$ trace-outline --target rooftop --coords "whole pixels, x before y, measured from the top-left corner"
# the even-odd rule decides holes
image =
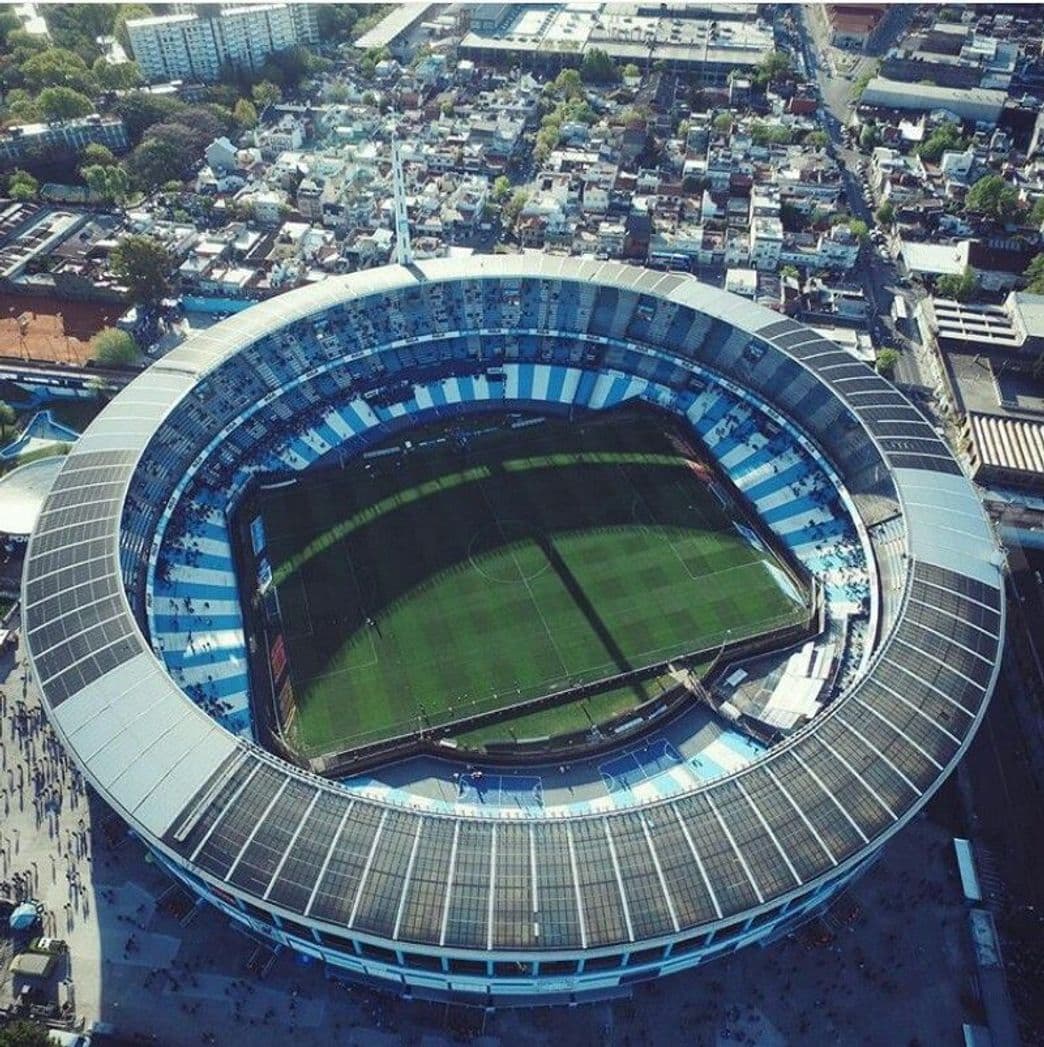
[[[199,17],[195,14],[189,12],[184,14],[176,14],[152,16],[127,20],[126,24],[129,29],[140,27],[149,27],[158,25],[182,23],[193,21]]]
[[[1034,294],[1023,291],[1019,291],[1010,296],[1009,302],[1016,322],[1029,338],[1044,338],[1044,294]]]
[[[433,5],[425,3],[405,3],[394,5],[390,13],[375,26],[355,41],[355,48],[365,51],[374,48],[388,47],[402,33],[424,18]]]
[[[1044,475],[1044,422],[975,414],[969,414],[969,427],[980,460],[985,467],[1025,473],[1039,476]]]

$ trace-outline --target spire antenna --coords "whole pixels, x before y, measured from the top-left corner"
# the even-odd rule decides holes
[[[393,130],[391,142],[392,150],[392,167],[394,199],[395,259],[397,264],[407,266],[412,264],[413,259],[406,203],[405,185],[399,144]]]

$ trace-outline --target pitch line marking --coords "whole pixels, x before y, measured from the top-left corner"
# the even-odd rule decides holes
[[[519,576],[517,580],[508,580],[496,577],[480,566],[473,552],[475,544],[480,535],[492,527],[496,527],[500,532],[502,539],[507,543],[507,536],[504,532],[503,524],[519,524],[533,532],[540,531],[544,538],[549,540],[542,530],[532,526],[522,519],[516,518],[505,518],[502,522],[494,513],[494,522],[490,524],[484,524],[474,533],[468,543],[467,552],[469,563],[480,575],[493,584],[514,585],[524,583],[529,579],[536,579],[551,569],[551,565],[545,556],[543,566],[532,574],[524,575],[516,559],[515,566]]]
[[[510,554],[535,610],[542,624],[544,631],[566,677],[569,678],[571,674],[544,616],[527,577],[523,573],[513,550],[510,550]],[[505,542],[507,541],[503,528],[503,524],[489,496],[484,483],[480,479],[478,485],[484,499]]]

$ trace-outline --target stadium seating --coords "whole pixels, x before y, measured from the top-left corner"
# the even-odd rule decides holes
[[[565,282],[474,281],[410,289],[400,310],[352,302],[335,306],[325,317],[269,334],[202,378],[150,445],[125,504],[121,556],[129,594],[140,619],[148,618],[154,647],[190,695],[239,733],[249,734],[246,658],[227,520],[233,501],[256,474],[298,472],[372,438],[381,423],[433,411],[453,412],[470,403],[501,400],[603,410],[639,397],[682,411],[719,465],[777,535],[810,570],[824,579],[828,604],[835,614],[857,614],[870,598],[868,566],[856,528],[819,456],[792,428],[770,418],[713,373],[734,374],[742,387],[768,390],[771,399],[804,420],[834,411],[815,434],[838,460],[862,470],[873,454],[840,417],[835,402],[794,363],[728,325],[637,294]],[[649,352],[648,340],[712,369],[698,378],[678,362]],[[151,608],[146,609],[147,574],[142,568],[155,532],[164,536],[150,558],[155,578]],[[173,497],[169,485],[195,461],[187,481]],[[576,336],[585,331],[602,339],[594,344]]]

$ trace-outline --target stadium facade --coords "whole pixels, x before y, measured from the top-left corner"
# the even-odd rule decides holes
[[[432,261],[359,273],[280,296],[194,336],[131,383],[93,423],[67,458],[31,538],[23,581],[23,626],[30,662],[52,724],[87,779],[179,880],[254,933],[324,961],[329,971],[395,991],[487,1005],[574,1001],[614,992],[789,931],[869,866],[888,839],[916,815],[960,759],[984,713],[997,676],[1004,621],[1002,561],[974,489],[932,427],[890,384],[818,334],[788,319],[682,276],[610,263],[525,255]],[[238,670],[213,662],[206,678],[190,685],[162,638],[206,615],[234,623],[236,609],[205,598],[159,599],[165,548],[180,548],[198,577],[211,577],[230,507],[257,474],[359,449],[392,426],[450,411],[592,407],[641,396],[696,422],[719,391],[767,412],[831,472],[875,560],[872,626],[858,674],[819,716],[740,770],[665,794],[636,793],[579,811],[435,808],[391,791],[377,796],[309,774],[259,748],[218,684]],[[885,556],[874,535],[897,539],[901,554]],[[765,472],[785,474],[791,465],[767,461]]]

